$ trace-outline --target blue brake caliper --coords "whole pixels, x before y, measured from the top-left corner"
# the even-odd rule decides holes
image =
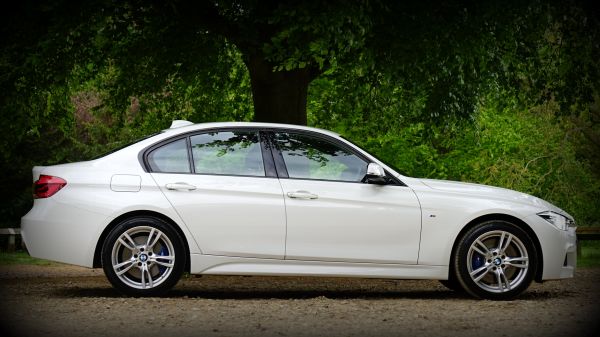
[[[166,247],[163,245],[158,253],[159,256],[168,256],[169,254],[169,253]],[[161,275],[164,273],[167,268],[166,267],[159,264],[158,266],[160,275]],[[160,261],[160,258],[159,259]]]

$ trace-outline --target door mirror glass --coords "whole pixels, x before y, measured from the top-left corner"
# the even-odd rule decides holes
[[[364,179],[363,180],[368,183],[373,184],[386,184],[387,182],[386,175],[384,170],[379,164],[373,163],[369,163],[367,168],[367,172]]]

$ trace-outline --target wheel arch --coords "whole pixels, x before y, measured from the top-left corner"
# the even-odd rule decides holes
[[[125,213],[112,220],[104,229],[99,238],[96,244],[93,260],[93,268],[102,268],[101,259],[102,247],[104,242],[110,231],[125,219],[140,216],[149,216],[159,218],[172,226],[182,238],[186,255],[186,264],[183,271],[190,272],[190,253],[189,244],[186,237],[180,227],[169,217],[161,213],[149,210],[137,210]]]
[[[537,264],[534,279],[537,282],[541,282],[544,268],[543,263],[543,252],[538,238],[533,229],[523,220],[511,215],[499,213],[493,213],[480,216],[472,220],[464,226],[455,238],[449,259],[449,274],[454,270],[453,265],[454,257],[459,242],[466,232],[475,226],[483,222],[487,221],[500,220],[512,223],[522,229],[529,235],[533,242],[535,247]]]

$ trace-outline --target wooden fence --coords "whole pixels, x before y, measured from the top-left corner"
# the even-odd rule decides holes
[[[21,232],[20,228],[0,228],[0,235],[8,235],[8,240],[6,249],[10,252],[14,251],[16,247],[16,236],[20,236]],[[21,239],[20,242],[20,249],[23,245]]]

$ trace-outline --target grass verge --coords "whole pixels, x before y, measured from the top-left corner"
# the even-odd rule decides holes
[[[594,267],[600,266],[600,241],[579,241],[578,244],[580,247],[581,254],[578,256],[577,265],[579,267],[585,267],[596,266]]]
[[[60,265],[59,263],[37,258],[31,257],[28,253],[24,251],[8,252],[2,251],[0,254],[0,265],[30,265],[49,266]]]

